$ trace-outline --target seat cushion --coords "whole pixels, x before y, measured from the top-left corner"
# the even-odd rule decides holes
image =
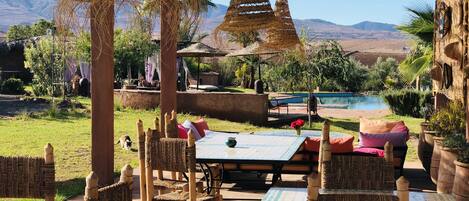
[[[187,139],[188,137],[187,129],[183,126],[180,124],[178,124],[178,137],[182,139]]]
[[[366,133],[360,132],[359,137],[359,146],[361,147],[374,148],[379,147],[383,147],[387,143],[385,142],[389,142],[395,147],[403,147],[408,145],[406,143],[409,137],[409,136],[408,132],[394,133],[386,133],[382,134]]]
[[[400,125],[404,124],[405,126],[404,122],[400,121],[390,122],[391,121],[374,120],[370,120],[365,118],[361,118],[360,121],[360,132],[367,133],[379,134],[388,133],[396,127],[396,125]]]
[[[208,124],[203,117],[199,119],[192,123],[194,124],[193,125],[195,126],[201,137],[205,137],[205,131],[210,129],[209,128]]]
[[[196,127],[195,127],[191,121],[187,120],[181,125],[185,128],[188,134],[190,130],[194,136],[195,140],[198,140],[202,138],[199,133]]]
[[[368,155],[380,157],[384,157],[384,150],[375,148],[357,148],[353,150],[354,154],[363,155]]]
[[[354,136],[345,136],[347,137],[337,138],[331,138],[330,141],[331,145],[332,153],[349,153],[353,152],[353,148]],[[320,144],[320,138],[308,138],[305,142],[305,150],[308,151],[315,152],[319,152]]]

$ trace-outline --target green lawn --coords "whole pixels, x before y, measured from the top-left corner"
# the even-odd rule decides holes
[[[58,183],[58,200],[64,200],[68,198],[82,193],[84,188],[84,178],[90,171],[91,121],[89,108],[91,103],[89,99],[80,98],[79,101],[86,105],[87,109],[77,110],[70,110],[66,112],[59,112],[47,111],[43,113],[33,115],[23,114],[11,119],[0,119],[0,129],[1,133],[0,144],[0,155],[7,156],[25,155],[34,156],[43,156],[43,148],[46,143],[50,143],[54,146],[54,150],[56,165],[56,179]],[[129,134],[136,141],[136,123],[138,119],[142,119],[146,128],[151,126],[155,117],[160,115],[158,110],[151,111],[124,109],[116,105],[115,118],[115,140],[124,134]],[[210,128],[214,130],[233,131],[242,132],[271,129],[258,127],[248,124],[236,123],[209,118],[207,118]],[[118,172],[123,165],[128,163],[137,168],[137,152],[124,151],[115,145],[115,171]],[[359,127],[358,120],[332,119],[332,131],[342,132],[352,134],[356,136]],[[395,119],[404,120],[413,133],[418,133],[420,120],[412,118],[396,116],[390,116],[385,119]],[[193,120],[198,117],[195,116],[180,114],[177,119],[181,122],[187,119]],[[410,160],[416,160],[415,147],[411,147],[408,155]],[[314,123],[312,129],[321,129],[321,123]]]

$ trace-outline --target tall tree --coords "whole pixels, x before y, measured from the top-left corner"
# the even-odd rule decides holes
[[[399,69],[404,78],[410,83],[415,82],[416,84],[416,88],[420,90],[420,77],[428,72],[431,68],[433,64],[433,48],[434,26],[434,10],[428,4],[422,8],[412,9],[414,8],[407,8],[412,17],[408,23],[401,25],[396,28],[415,37],[415,42],[416,44],[403,62],[400,64]]]
[[[255,31],[250,32],[230,33],[228,35],[228,40],[229,42],[233,42],[238,44],[245,48],[252,44],[261,40],[259,32]],[[255,74],[255,63],[252,62],[254,61],[258,61],[260,57],[256,56],[246,56],[242,58],[241,57],[242,62],[249,65],[250,67],[249,78],[250,76],[249,82],[246,81],[246,75],[242,75],[243,79],[242,84],[243,82],[243,87],[248,88],[254,88]],[[241,72],[247,73],[247,71],[243,71]]]

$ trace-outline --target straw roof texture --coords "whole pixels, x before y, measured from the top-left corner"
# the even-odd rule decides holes
[[[288,0],[277,0],[275,5],[276,5],[274,13],[278,23],[273,24],[273,26],[267,30],[267,41],[265,45],[269,48],[282,50],[302,48],[301,43],[298,36],[291,16],[289,7]]]
[[[177,55],[179,56],[186,57],[213,57],[224,56],[228,53],[225,52],[209,46],[203,43],[198,43],[192,44],[192,45],[186,48],[177,51]]]
[[[243,32],[256,31],[262,29],[266,29],[270,27],[275,23],[276,23],[275,16],[270,3],[268,0],[231,0],[230,5],[228,9],[223,22],[217,27],[217,31],[236,32]]]

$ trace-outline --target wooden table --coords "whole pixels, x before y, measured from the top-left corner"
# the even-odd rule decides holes
[[[239,134],[217,133],[211,133],[196,142],[196,161],[203,164],[212,163],[226,164],[224,163],[245,164],[271,164],[273,167],[273,171],[274,175],[272,184],[276,182],[280,176],[283,165],[288,163],[307,138],[300,136],[271,136],[259,135]],[[225,142],[229,137],[236,137],[237,144],[235,148],[230,148],[225,145]]]
[[[269,189],[269,190],[263,198],[262,201],[307,201],[307,188],[288,188],[274,187]],[[454,197],[450,195],[433,193],[415,192],[410,192],[409,199],[411,201],[455,201]]]

